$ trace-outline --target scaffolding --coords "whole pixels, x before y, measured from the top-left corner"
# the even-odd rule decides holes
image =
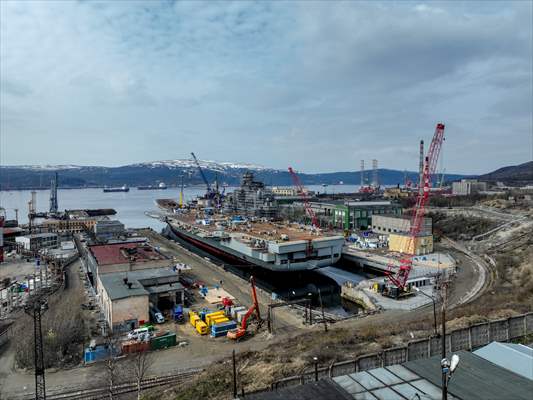
[[[223,212],[241,214],[245,216],[272,218],[276,218],[278,214],[279,208],[273,193],[270,189],[265,187],[264,183],[254,180],[254,176],[252,172],[247,172],[243,174],[241,186],[232,193],[228,194],[225,199]]]

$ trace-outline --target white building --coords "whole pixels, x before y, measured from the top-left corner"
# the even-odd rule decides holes
[[[24,236],[16,237],[16,243],[20,244],[25,250],[32,251],[37,251],[41,249],[57,247],[58,245],[58,235],[55,233],[41,233],[37,234],[33,234]]]
[[[474,179],[462,179],[461,181],[452,183],[452,195],[469,195],[477,193],[483,191],[487,191],[487,186],[486,182],[480,182]]]

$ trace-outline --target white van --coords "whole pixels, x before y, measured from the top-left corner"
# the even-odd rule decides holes
[[[139,339],[140,337],[144,337],[149,336],[149,329],[146,327],[142,327],[144,328],[138,328],[128,333],[127,337],[129,338],[127,339]]]

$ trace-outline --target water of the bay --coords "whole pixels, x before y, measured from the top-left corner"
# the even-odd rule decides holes
[[[165,225],[161,222],[146,215],[145,212],[155,212],[159,211],[155,203],[155,199],[164,198],[178,199],[179,195],[179,188],[169,188],[165,190],[138,190],[132,187],[129,192],[120,192],[104,193],[102,189],[93,188],[89,189],[58,189],[58,196],[59,210],[72,209],[90,209],[111,208],[117,210],[117,215],[111,218],[117,219],[124,223],[127,228],[135,228],[150,227],[159,232]],[[18,209],[19,223],[23,224],[28,222],[28,203],[31,199],[31,191],[27,190],[19,191],[0,191],[0,207],[6,208],[7,219],[15,219],[15,209]],[[339,193],[352,193],[358,190],[358,185],[332,185],[325,187],[318,185],[309,185],[308,189],[316,192]],[[49,207],[49,190],[39,190],[35,193],[37,197],[37,212],[46,212]],[[185,202],[205,193],[205,188],[201,186],[194,186],[184,188]],[[235,188],[226,188],[226,192],[231,192]]]

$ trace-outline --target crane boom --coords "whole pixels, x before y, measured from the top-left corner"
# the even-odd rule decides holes
[[[313,227],[319,230],[319,226],[317,218],[310,206],[307,194],[304,190],[303,186],[298,176],[295,172],[292,167],[288,167],[288,170],[291,175],[293,182],[296,187],[299,194],[304,203],[304,207],[307,213],[311,219]]]
[[[416,239],[421,231],[425,212],[425,208],[429,198],[431,183],[431,176],[435,174],[437,162],[444,139],[444,134],[445,124],[438,123],[426,157],[424,161],[423,176],[423,189],[418,192],[416,204],[412,214],[406,252],[415,251]],[[413,254],[409,254],[400,260],[400,265],[397,271],[394,273],[392,264],[390,265],[386,275],[391,282],[399,289],[403,291],[405,289],[410,272],[412,268],[413,258]]]
[[[207,188],[207,192],[210,193],[211,191],[211,187],[201,167],[199,162],[194,153],[195,152],[191,152],[191,154],[195,163],[205,184]]]

